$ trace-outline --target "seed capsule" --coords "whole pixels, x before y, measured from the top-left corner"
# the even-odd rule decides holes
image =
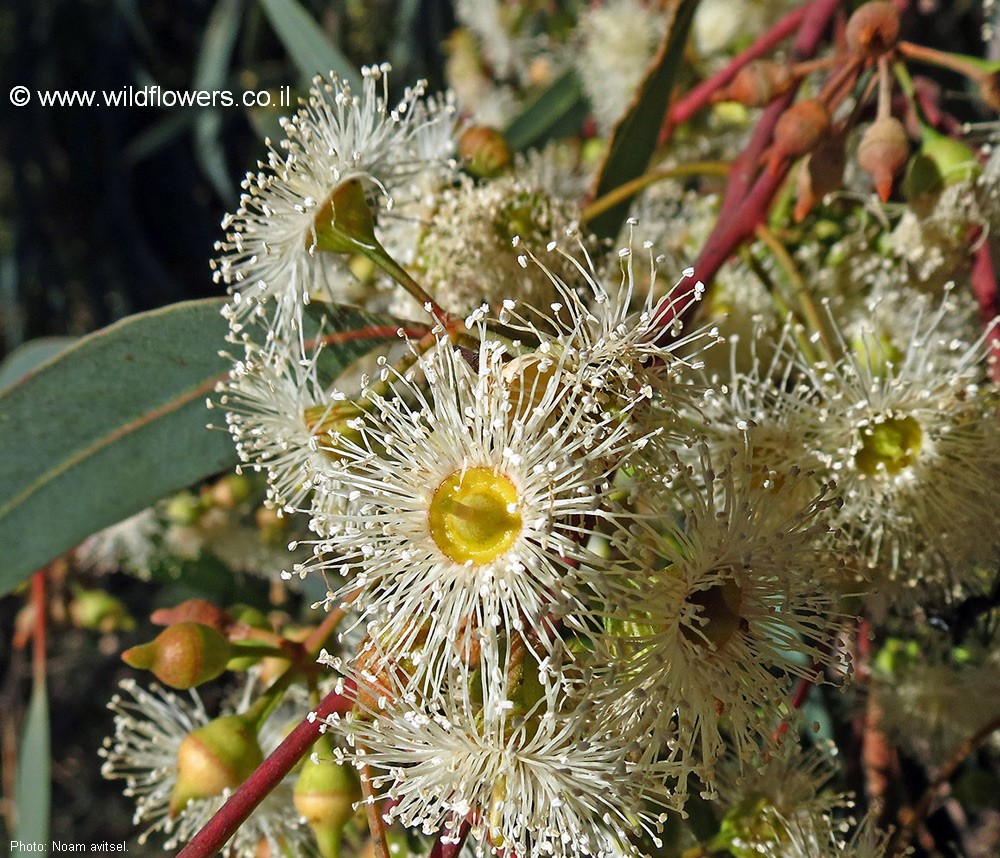
[[[869,58],[880,56],[893,48],[898,40],[900,29],[900,21],[898,13],[893,3],[879,1],[869,2],[858,8],[850,18],[845,31],[845,37],[849,50],[862,57]]]
[[[729,85],[714,96],[713,101],[735,101],[750,107],[762,107],[789,91],[794,84],[795,78],[788,66],[765,60],[756,60],[741,68]]]
[[[867,128],[858,147],[858,162],[862,169],[871,175],[880,198],[886,202],[891,194],[894,177],[901,171],[909,156],[909,140],[902,123],[896,118],[889,116],[878,120]]]
[[[490,127],[477,125],[467,128],[460,137],[458,144],[459,155],[469,173],[478,178],[493,178],[507,170],[513,162],[513,154],[507,141],[499,131]]]
[[[773,144],[770,151],[769,168],[772,173],[776,172],[782,158],[795,158],[805,154],[814,148],[828,128],[830,123],[829,114],[821,102],[815,99],[809,99],[796,103],[783,113],[776,123]]]

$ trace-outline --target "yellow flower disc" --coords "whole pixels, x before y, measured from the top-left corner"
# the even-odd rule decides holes
[[[518,510],[518,492],[511,480],[489,468],[477,467],[454,473],[442,482],[431,500],[429,514],[430,533],[438,548],[451,559],[460,563],[472,562],[478,565],[488,563],[500,557],[513,546],[521,530],[522,521]]]
[[[920,425],[913,417],[906,416],[901,418],[888,418],[862,431],[862,448],[855,454],[855,463],[862,472],[869,476],[873,476],[883,468],[888,473],[894,475],[913,464],[921,450],[923,436]]]

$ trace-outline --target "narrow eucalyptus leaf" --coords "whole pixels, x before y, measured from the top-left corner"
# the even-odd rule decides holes
[[[613,130],[604,161],[600,169],[595,187],[594,198],[599,197],[640,176],[648,169],[669,104],[676,76],[682,59],[698,0],[679,0],[664,39],[631,104]],[[626,201],[594,218],[589,224],[592,231],[600,237],[615,238],[628,214],[630,202]]]
[[[315,75],[335,72],[350,83],[357,91],[361,92],[361,78],[351,62],[328,37],[308,12],[295,0],[260,0],[261,5],[275,31],[304,80],[309,82]]]
[[[36,856],[38,852],[20,848],[20,846],[41,843],[48,847],[49,841],[49,822],[51,810],[50,739],[50,723],[46,684],[43,676],[41,682],[35,685],[28,708],[19,744],[15,796],[16,821],[14,835],[11,840],[11,856]]]
[[[555,79],[548,87],[529,103],[503,132],[511,148],[518,151],[540,145],[552,137],[562,133],[569,133],[572,129],[565,126],[572,121],[578,127],[587,114],[587,104],[580,81],[574,69],[569,68]]]

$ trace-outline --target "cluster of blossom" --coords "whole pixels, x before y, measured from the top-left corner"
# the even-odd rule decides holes
[[[390,109],[382,67],[368,70],[360,96],[337,78],[317,81],[305,108],[285,125],[287,137],[250,178],[215,267],[232,296],[226,313],[239,356],[219,398],[242,460],[267,474],[269,502],[282,513],[307,516],[311,535],[293,547],[309,558],[289,565],[289,576],[323,576],[327,609],[347,609],[355,649],[344,646],[325,660],[358,685],[356,709],[330,726],[346,738],[337,757],[368,772],[389,820],[503,856],[616,856],[634,854],[686,805],[691,788],[736,808],[747,783],[720,775],[728,764],[750,776],[775,755],[792,683],[821,679],[846,621],[842,598],[934,597],[973,586],[996,553],[1000,520],[1000,426],[986,359],[990,332],[967,334],[958,294],[873,293],[866,313],[830,299],[810,332],[790,317],[773,338],[762,320],[750,348],[712,327],[688,328],[703,289],[687,270],[679,283],[663,283],[655,247],[626,235],[617,254],[598,254],[572,221],[572,206],[523,161],[508,175],[478,181],[460,174],[453,107],[415,87]],[[788,754],[813,791],[775,809],[745,854],[880,857],[886,841],[867,824],[850,837],[836,824],[837,801],[805,813],[824,778]],[[398,342],[352,373],[331,372],[327,353],[339,339],[335,301],[359,301],[370,311],[403,306],[401,295],[418,298],[401,312],[430,322],[399,323]],[[161,759],[149,781],[133,751],[146,741],[127,704],[118,702],[120,730],[107,767],[143,799],[136,817],[166,828]],[[357,278],[350,254],[374,259],[381,272]],[[138,708],[169,706],[174,699],[135,690]],[[197,827],[184,810],[177,838]]]

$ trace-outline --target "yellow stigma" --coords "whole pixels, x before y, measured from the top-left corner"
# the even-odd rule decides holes
[[[712,644],[715,650],[721,649],[745,622],[740,614],[743,598],[742,590],[734,580],[730,579],[707,588],[695,591],[687,596],[686,601],[699,609],[698,614],[703,623],[696,628],[683,624],[680,631],[688,641],[697,645],[704,645],[706,640]]]
[[[497,559],[512,547],[520,532],[522,523],[520,514],[517,510],[518,492],[511,480],[489,468],[478,467],[454,473],[440,484],[430,503],[429,524],[432,538],[442,552],[457,563],[485,564]]]
[[[888,418],[862,430],[862,447],[855,455],[855,463],[862,472],[872,477],[882,469],[893,475],[900,473],[903,469],[913,464],[922,446],[922,432],[918,421],[910,416],[899,418]]]

